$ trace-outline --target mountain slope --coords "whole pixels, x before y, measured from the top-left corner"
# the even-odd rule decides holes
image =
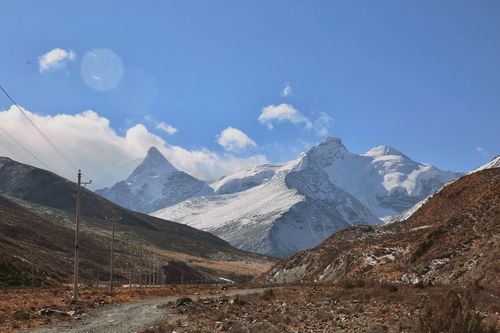
[[[420,208],[408,220],[386,226],[373,227],[361,226],[350,228],[335,234],[314,249],[303,251],[283,260],[262,276],[262,280],[268,282],[292,282],[296,281],[335,282],[354,279],[359,280],[391,281],[416,283],[420,282],[469,284],[474,283],[498,289],[500,285],[498,279],[500,248],[498,237],[500,230],[500,168],[481,171],[465,176],[445,187]]]
[[[126,209],[117,205],[87,189],[83,189],[81,204],[82,227],[97,232],[108,232],[110,225],[109,218],[114,210],[119,217],[118,226],[120,232],[132,231],[137,241],[160,249],[209,258],[235,257],[249,258],[258,256],[241,251],[232,247],[225,241],[210,234],[185,225],[168,221]],[[59,224],[71,226],[74,222],[76,184],[53,173],[14,161],[8,158],[0,157],[0,193],[10,200],[24,209],[45,219]]]
[[[489,162],[481,166],[473,171],[474,172],[486,169],[496,168],[500,168],[500,155],[498,155],[495,157]]]
[[[223,176],[215,182],[211,184],[212,188],[214,189],[216,194],[229,194],[243,191],[262,184],[272,179],[275,174],[275,172],[280,170],[286,165],[283,163],[281,164],[267,164],[256,166],[251,169],[238,172],[227,176]]]
[[[72,269],[74,238],[74,229],[69,225],[65,225],[47,220],[28,211],[4,196],[0,195],[0,286],[33,285],[53,284],[59,281],[69,281],[73,273]],[[81,256],[81,269],[83,278],[90,278],[98,270],[104,273],[107,269],[109,253],[109,240],[106,236],[82,230],[80,237],[82,251]],[[120,241],[116,245],[120,253],[127,253]],[[121,270],[117,269],[118,277],[122,274]],[[117,259],[123,261],[121,257],[117,253]]]
[[[392,148],[379,146],[362,155],[350,154],[338,138],[325,138],[319,145],[300,155],[297,160],[286,163],[264,165],[221,178],[212,185],[219,195],[191,199],[153,213],[153,215],[186,224],[215,234],[240,248],[281,257],[315,246],[335,232],[358,224],[375,225],[380,223],[379,217],[399,212],[409,207],[458,174],[439,170],[433,167],[415,162]]]
[[[434,193],[433,193],[420,201],[412,207],[398,214],[384,219],[384,224],[389,224],[397,222],[403,221],[409,218],[422,206],[428,201],[443,188],[456,180],[451,180]],[[497,156],[489,162],[468,173],[473,173],[482,170],[496,168],[500,168],[500,156]]]
[[[148,151],[146,156],[142,162],[132,173],[127,179],[121,181],[110,187],[102,189],[96,191],[96,193],[122,206],[132,210],[147,213],[175,204],[189,198],[205,195],[213,194],[213,190],[208,185],[184,172],[177,170],[155,147],[151,147]]]
[[[350,153],[338,138],[326,137],[323,142],[302,156],[313,166],[321,170],[328,175],[328,181],[355,197],[377,217],[382,218],[400,213],[434,192],[444,184],[462,175],[458,173],[440,170],[430,165],[416,162],[395,149],[387,146],[377,146],[363,154]],[[269,181],[284,164],[267,164],[224,177],[212,184],[217,194],[234,193]]]
[[[72,272],[74,238],[75,198],[76,184],[50,172],[17,162],[7,158],[0,157],[0,285],[37,285],[71,280]],[[209,279],[221,276],[234,280],[247,279],[247,274],[260,272],[274,260],[264,256],[242,251],[231,246],[226,242],[208,233],[183,225],[128,210],[113,203],[83,188],[81,204],[81,275],[83,279],[93,279],[98,275],[105,280],[108,275],[110,232],[111,227],[109,218],[114,210],[119,218],[116,228],[115,257],[117,278],[128,277],[128,268],[130,245],[130,238],[134,242],[133,261],[136,268],[141,260],[139,256],[139,246],[143,247],[146,259],[154,256],[156,262],[163,263],[166,275],[170,264],[179,262]],[[179,277],[165,276],[171,280]]]

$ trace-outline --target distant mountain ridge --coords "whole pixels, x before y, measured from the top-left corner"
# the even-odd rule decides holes
[[[118,222],[118,228],[126,228],[133,231],[137,241],[166,250],[207,257],[232,254],[246,258],[247,254],[230,246],[227,242],[209,233],[184,225],[126,209],[106,199],[87,189],[83,189],[81,204],[82,227],[100,231],[104,230],[108,232],[110,224],[108,220],[114,210],[120,218]],[[0,193],[28,211],[53,222],[68,224],[74,224],[76,184],[51,172],[21,163],[5,157],[0,157]]]
[[[320,144],[301,154],[296,160],[285,163],[263,165],[223,177],[211,185],[218,195],[193,198],[155,212],[154,216],[171,219],[215,234],[239,248],[280,257],[286,256],[298,251],[315,246],[335,232],[354,225],[376,225],[381,222],[380,218],[397,214],[411,207],[447,182],[462,174],[440,170],[432,166],[412,161],[409,157],[388,146],[378,146],[363,154],[351,154],[338,138],[327,137]]]
[[[155,147],[151,147],[142,162],[132,173],[127,179],[121,181],[110,187],[97,190],[94,192],[126,208],[144,213],[149,213],[169,206],[190,198],[200,196],[213,194],[215,192],[208,185],[184,172],[180,171],[173,166]]]

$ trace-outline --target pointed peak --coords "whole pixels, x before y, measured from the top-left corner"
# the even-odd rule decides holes
[[[339,138],[330,136],[326,136],[322,141],[320,144],[321,145],[334,144],[339,145],[343,145],[342,142],[343,141]]]
[[[157,165],[166,164],[171,165],[169,161],[166,158],[156,147],[152,146],[148,150],[146,155],[142,163],[151,163]]]
[[[165,158],[161,153],[155,146],[152,146],[148,149],[146,157],[149,156],[160,156],[164,158]]]
[[[343,145],[341,139],[334,137],[327,136],[316,146],[312,147],[309,151],[301,155],[297,160],[303,160],[306,156],[313,160],[321,160],[321,163],[326,163],[327,160],[329,163],[339,158],[344,158],[348,152],[347,148]]]
[[[347,148],[343,145],[342,140],[336,137],[326,136],[320,143],[319,145],[313,148],[314,149],[318,151],[336,151],[347,152]]]
[[[149,148],[145,157],[141,163],[132,173],[129,177],[135,177],[139,175],[148,176],[160,176],[169,174],[177,170],[165,157],[156,147],[153,146]]]

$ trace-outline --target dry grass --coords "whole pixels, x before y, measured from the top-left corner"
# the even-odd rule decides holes
[[[252,261],[232,260],[229,258],[226,260],[211,260],[186,254],[164,250],[156,248],[148,248],[148,250],[156,254],[160,258],[168,260],[178,260],[186,262],[192,265],[208,269],[208,270],[220,272],[227,272],[236,275],[242,275],[251,274],[254,276],[260,275],[268,270],[275,264],[277,260],[261,260],[253,259]]]
[[[494,332],[500,328],[498,317],[498,302],[490,291],[467,288],[455,288],[443,286],[421,286],[363,283],[356,281],[349,284],[335,285],[285,285],[259,294],[214,300],[204,300],[176,307],[171,304],[165,307],[171,317],[180,318],[168,324],[164,323],[144,332],[150,333],[191,332],[232,332],[236,333],[279,332],[429,332]],[[457,311],[457,300],[447,294],[458,296],[460,306]]]
[[[114,293],[110,294],[107,288],[96,289],[91,287],[83,288],[79,294],[79,302],[75,304],[71,302],[72,297],[70,285],[60,288],[32,288],[0,289],[0,332],[12,332],[17,330],[30,328],[45,324],[51,324],[70,319],[73,317],[55,314],[48,316],[39,316],[39,311],[47,308],[60,311],[70,311],[78,309],[84,311],[96,308],[107,304],[131,302],[147,299],[154,299],[171,296],[178,297],[196,293],[205,294],[215,294],[220,292],[221,286],[213,285],[198,286],[194,285],[174,285],[145,288],[133,288],[131,292],[128,288],[116,287]],[[239,287],[236,285],[224,285],[225,289],[233,289]]]

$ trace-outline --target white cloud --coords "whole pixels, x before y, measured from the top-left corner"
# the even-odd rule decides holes
[[[228,127],[221,132],[217,137],[217,142],[228,151],[236,151],[244,149],[251,146],[256,148],[256,143],[242,131],[238,129],[232,127]]]
[[[58,48],[54,48],[54,49],[46,53],[39,58],[39,69],[41,73],[42,73],[48,70],[60,70],[65,68],[67,63],[71,61],[76,61],[76,53],[72,50],[67,51],[63,49]]]
[[[171,135],[175,134],[178,130],[178,129],[164,122],[160,122],[156,124],[156,128],[161,130]]]
[[[169,124],[164,122],[160,122],[156,121],[152,115],[147,114],[147,115],[144,116],[144,120],[148,121],[154,124],[156,128],[161,130],[167,133],[168,134],[172,135],[179,131],[178,130],[178,129]]]
[[[489,156],[489,154],[483,147],[477,146],[475,147],[476,151],[485,156]]]
[[[28,115],[37,125],[77,166],[81,167],[85,174],[93,179],[93,189],[111,185],[127,177],[140,161],[150,147],[155,146],[178,168],[204,180],[212,180],[225,174],[268,162],[264,155],[255,155],[245,158],[238,158],[231,154],[219,154],[204,148],[196,150],[190,150],[169,144],[160,137],[152,133],[142,124],[137,124],[127,129],[124,135],[120,135],[111,127],[109,119],[99,116],[95,111],[86,111],[76,115],[60,114],[53,116],[44,116],[26,111]],[[57,173],[71,180],[75,180],[76,171],[65,163],[39,135],[14,106],[8,110],[0,111],[0,124]],[[7,156],[19,161],[41,167],[33,158],[21,149],[5,135],[0,133],[0,156]]]
[[[283,97],[287,97],[291,95],[293,90],[289,82],[286,82],[283,89],[282,90],[280,94]]]
[[[331,117],[327,114],[323,112],[320,112],[320,115],[314,122],[313,128],[318,136],[325,136],[329,134],[330,127],[333,122],[333,118]]]
[[[274,122],[290,122],[296,124],[305,123],[305,128],[309,129],[313,126],[311,121],[291,105],[287,104],[281,104],[279,105],[270,105],[262,109],[262,112],[258,118],[259,122],[266,125],[268,129],[274,129]]]

